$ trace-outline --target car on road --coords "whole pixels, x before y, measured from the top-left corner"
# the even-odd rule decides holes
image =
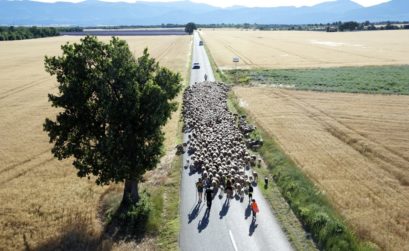
[[[198,63],[194,63],[192,68],[195,69],[200,69],[200,64]]]
[[[199,46],[203,46],[203,41],[200,41],[199,44]]]

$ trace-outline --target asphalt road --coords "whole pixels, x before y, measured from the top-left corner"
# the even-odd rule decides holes
[[[292,250],[291,246],[285,235],[281,229],[270,208],[257,187],[254,190],[253,198],[257,201],[260,211],[255,222],[252,221],[251,211],[246,196],[242,202],[233,198],[228,205],[226,202],[226,197],[219,198],[219,194],[214,198],[211,210],[209,214],[205,214],[206,210],[206,203],[198,204],[198,201],[195,184],[200,175],[196,174],[189,174],[189,169],[183,169],[180,194],[181,198],[180,213],[181,218],[180,247],[181,251],[219,250],[226,251],[231,250],[235,251],[242,250],[275,250],[279,251]],[[195,32],[193,43],[193,58],[192,63],[198,62],[202,68],[191,70],[190,85],[204,81],[204,74],[208,74],[208,81],[214,81],[214,76],[204,46],[199,46],[199,36]],[[183,158],[184,165],[189,157],[185,154]],[[187,142],[185,134],[184,142]]]

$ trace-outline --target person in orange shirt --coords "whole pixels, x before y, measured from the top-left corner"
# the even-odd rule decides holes
[[[256,215],[259,211],[258,205],[257,204],[255,200],[256,199],[252,199],[251,207],[253,215],[253,219],[256,219]]]

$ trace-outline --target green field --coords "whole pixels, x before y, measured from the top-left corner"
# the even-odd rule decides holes
[[[409,95],[409,65],[401,66],[386,66],[354,67],[323,68],[307,69],[290,69],[286,70],[276,69],[234,70],[224,71],[228,82],[235,82],[241,84],[263,84],[304,90],[342,92],[384,94],[398,94]]]

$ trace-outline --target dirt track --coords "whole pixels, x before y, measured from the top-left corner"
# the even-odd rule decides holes
[[[271,88],[246,88],[240,87],[234,89],[242,104],[262,127],[275,138],[286,152],[328,196],[361,237],[375,241],[382,249],[393,250],[409,250],[409,198],[409,96],[397,96],[310,92],[283,90]]]

